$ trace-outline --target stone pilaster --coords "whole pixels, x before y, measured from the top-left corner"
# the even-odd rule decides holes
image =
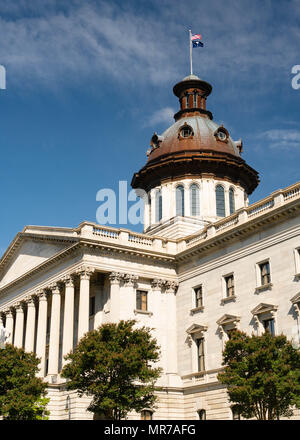
[[[120,288],[121,274],[117,272],[113,272],[109,275],[110,287],[110,321],[113,322],[118,322],[120,319]]]
[[[12,344],[13,343],[13,339],[14,319],[13,309],[11,308],[5,312],[6,314],[6,323],[5,327],[7,332],[8,332],[8,337],[6,341],[6,343]]]

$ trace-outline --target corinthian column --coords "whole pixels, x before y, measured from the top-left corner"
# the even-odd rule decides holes
[[[50,331],[49,350],[49,354],[48,375],[58,375],[59,353],[59,344],[60,318],[61,298],[61,294],[59,288],[57,284],[51,286],[52,294],[51,316],[50,323]]]
[[[63,336],[63,348],[62,350],[63,358],[63,366],[66,362],[64,356],[68,354],[73,348],[74,319],[74,279],[71,275],[65,278],[65,294],[64,313]]]
[[[88,267],[82,269],[78,272],[80,276],[80,282],[79,305],[78,328],[78,342],[82,336],[89,331],[89,309],[90,287],[90,278],[94,270]]]
[[[123,305],[122,309],[121,310],[121,319],[131,319],[132,315],[132,311],[136,308],[136,298],[134,288],[138,279],[138,276],[130,274],[124,274],[122,277],[124,284],[123,288],[124,292],[122,295],[122,301],[121,306]]]
[[[30,297],[27,303],[27,319],[26,323],[25,344],[25,351],[29,352],[33,352],[34,348],[35,325],[36,313],[35,303],[33,297]]]
[[[120,317],[120,281],[121,277],[120,273],[116,272],[112,272],[109,276],[110,284],[110,321],[115,323],[119,321]]]
[[[46,343],[47,321],[47,305],[48,307],[47,299],[47,295],[45,291],[38,293],[38,299],[39,303],[38,310],[38,322],[37,331],[36,354],[39,359],[40,357],[40,362],[39,366],[40,370],[38,373],[38,376],[43,377],[45,376],[45,357]]]
[[[14,310],[10,309],[6,312],[6,329],[9,335],[6,341],[6,343],[12,344],[13,342],[13,334],[14,320],[13,311]]]
[[[22,348],[23,344],[23,339],[24,321],[24,317],[23,302],[22,304],[21,302],[17,304],[16,309],[16,319],[15,330],[14,345],[19,348]]]
[[[167,281],[165,286],[166,288],[166,304],[169,318],[166,323],[167,343],[167,351],[166,353],[167,357],[166,361],[167,374],[177,374],[177,351],[176,336],[177,338],[176,329],[176,292],[178,285],[176,282],[171,282]]]

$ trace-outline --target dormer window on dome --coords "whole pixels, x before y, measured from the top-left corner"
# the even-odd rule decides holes
[[[224,128],[223,125],[219,127],[218,128],[214,133],[214,135],[218,141],[224,142],[226,143],[228,142],[229,134],[227,130],[227,129]]]
[[[193,129],[187,124],[185,123],[181,128],[180,126],[178,138],[185,139],[193,137],[194,135]]]

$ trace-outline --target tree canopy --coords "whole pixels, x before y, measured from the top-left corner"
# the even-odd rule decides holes
[[[243,332],[235,331],[227,342],[223,354],[224,372],[218,374],[218,378],[220,382],[227,385],[229,397],[235,408],[244,418],[256,418],[262,420],[278,419],[282,417],[290,417],[292,413],[291,406],[300,407],[300,355],[299,350],[294,348],[284,335],[274,336],[267,332],[260,336],[249,336]]]
[[[21,349],[7,343],[0,351],[0,413],[4,419],[11,420],[35,420],[45,418],[49,414],[46,410],[46,406],[49,400],[45,397],[47,384],[40,378],[36,377],[36,374],[39,370],[38,366],[39,360],[34,353],[28,353]]]
[[[151,335],[151,329],[146,327],[134,328],[136,320],[121,321],[117,324],[113,323],[104,324],[97,329],[87,333],[79,342],[73,353],[66,355],[67,363],[63,369],[62,376],[71,380],[67,384],[68,389],[75,389],[80,396],[85,395],[93,397],[88,410],[109,419],[118,420],[124,418],[129,411],[134,410],[138,412],[145,408],[151,408],[156,400],[154,395],[155,383],[161,372],[161,368],[154,368],[154,364],[159,360],[159,348],[156,341]]]

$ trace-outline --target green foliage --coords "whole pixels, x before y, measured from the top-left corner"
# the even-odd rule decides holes
[[[46,418],[49,413],[46,410],[46,406],[49,400],[45,398],[47,384],[43,382],[41,378],[36,377],[36,373],[40,370],[38,368],[39,360],[34,353],[26,353],[23,349],[17,348],[12,345],[6,344],[4,348],[0,349],[0,413],[4,419],[11,420],[36,420]]]
[[[103,414],[105,418],[118,420],[125,417],[128,411],[132,410],[141,411],[144,407],[151,408],[157,398],[153,395],[154,385],[160,374],[161,370],[150,365],[158,361],[159,357],[159,348],[155,339],[151,337],[150,329],[145,327],[139,328],[133,328],[136,321],[131,320],[127,321],[121,321],[117,324],[112,323],[104,324],[97,329],[86,334],[80,341],[73,353],[68,354],[65,358],[69,361],[65,366],[62,372],[62,376],[71,380],[67,383],[68,389],[75,389],[81,397],[84,394],[94,397],[87,410],[98,414]]]
[[[246,418],[254,417],[261,420],[272,419],[278,419],[282,416],[288,417],[292,416],[291,406],[300,407],[300,355],[299,350],[295,349],[284,335],[273,336],[267,332],[260,336],[250,336],[238,331],[234,331],[230,340],[226,344],[223,354],[223,365],[226,365],[224,372],[218,374],[218,378],[220,382],[227,385],[229,398],[241,415]]]

